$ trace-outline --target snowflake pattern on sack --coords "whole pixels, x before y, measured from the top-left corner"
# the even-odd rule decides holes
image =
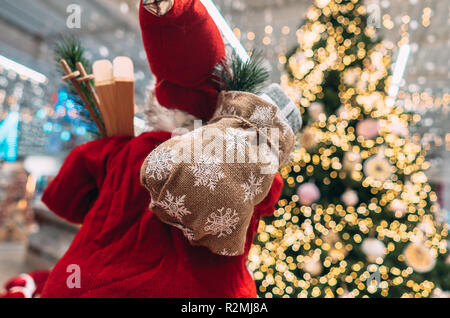
[[[147,164],[146,173],[149,177],[159,181],[169,176],[174,162],[173,157],[173,153],[171,150],[163,149],[157,149],[152,152],[148,158]]]
[[[209,234],[216,235],[220,238],[227,235],[230,235],[236,227],[240,219],[236,211],[228,207],[225,211],[225,207],[220,209],[218,209],[216,213],[212,213],[207,219],[204,230]]]
[[[265,106],[258,106],[260,107],[256,107],[256,109],[250,118],[250,121],[254,123],[258,126],[268,126],[272,124],[273,115],[273,111],[271,107]]]
[[[227,128],[225,134],[223,134],[223,139],[226,145],[226,151],[229,152],[233,151],[234,152],[237,148],[237,153],[245,155],[245,151],[249,143],[246,132],[242,130],[238,129],[231,128]]]
[[[189,168],[194,175],[195,179],[194,186],[203,186],[207,187],[210,191],[214,191],[219,181],[225,177],[225,175],[221,167],[215,157],[203,155]]]
[[[244,203],[248,201],[253,202],[254,198],[259,194],[263,192],[261,186],[264,180],[264,177],[256,178],[252,171],[249,178],[247,182],[241,185],[241,187],[244,193]]]
[[[237,112],[235,107],[233,106],[229,106],[231,107],[224,107],[219,111],[218,115],[230,115],[237,116]]]
[[[180,221],[182,220],[183,216],[190,214],[191,214],[191,212],[187,210],[185,206],[184,207],[185,201],[186,195],[185,195],[178,197],[175,196],[168,191],[167,190],[164,200],[157,203],[155,204],[165,210],[169,215],[179,220]]]
[[[238,251],[232,252],[228,252],[227,249],[224,248],[224,249],[219,252],[220,255],[225,256],[234,256],[238,255]]]

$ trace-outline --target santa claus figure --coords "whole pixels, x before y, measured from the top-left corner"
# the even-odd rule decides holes
[[[283,184],[281,177],[277,173],[271,176],[266,190],[254,190],[255,195],[264,193],[263,197],[254,205],[245,225],[243,248],[236,253],[214,253],[211,248],[192,243],[183,228],[162,220],[149,208],[152,202],[151,191],[141,184],[143,172],[150,171],[148,156],[159,146],[173,137],[168,131],[145,132],[137,137],[117,136],[99,139],[77,147],[68,156],[59,173],[45,191],[42,200],[57,215],[73,223],[82,224],[69,249],[52,270],[41,293],[41,297],[149,297],[153,298],[190,297],[215,298],[256,297],[256,286],[246,266],[248,254],[262,216],[271,215],[279,198]],[[155,94],[159,103],[166,108],[181,110],[208,122],[216,113],[220,88],[212,77],[213,69],[225,58],[225,48],[220,32],[199,0],[149,0],[141,2],[140,17],[143,39],[151,69],[156,79]],[[246,95],[236,95],[245,100]],[[244,201],[250,201],[248,193]],[[263,177],[254,178],[256,183]],[[186,184],[186,189],[194,187]],[[166,191],[161,191],[162,195],[167,195]]]

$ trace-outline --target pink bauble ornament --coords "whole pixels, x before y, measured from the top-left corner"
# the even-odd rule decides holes
[[[312,183],[306,183],[301,185],[298,189],[297,193],[299,197],[299,200],[300,204],[305,205],[310,205],[315,202],[320,198],[320,191],[316,185]]]
[[[366,139],[372,139],[378,136],[379,132],[379,130],[378,121],[373,119],[368,119],[362,121],[358,123],[356,127],[356,131],[357,135],[365,138]]]

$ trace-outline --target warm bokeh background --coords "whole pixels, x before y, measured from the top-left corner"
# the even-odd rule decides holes
[[[92,125],[78,112],[79,108],[63,90],[52,56],[52,48],[62,35],[72,34],[80,38],[91,60],[125,55],[131,57],[135,64],[137,106],[142,111],[146,96],[146,88],[152,80],[141,41],[137,15],[137,0],[33,0],[25,1],[3,0],[0,5],[0,55],[45,75],[45,82],[37,83],[18,76],[15,72],[0,66],[0,156],[10,162],[0,161],[0,217],[9,222],[1,225],[4,229],[0,236],[0,284],[13,275],[39,268],[49,268],[66,250],[77,228],[53,216],[39,201],[39,196],[49,179],[54,175],[65,156],[74,146],[91,138]],[[450,129],[448,124],[450,93],[450,24],[448,0],[366,0],[365,5],[376,4],[380,9],[380,27],[375,30],[393,54],[392,59],[395,63],[400,45],[408,41],[411,46],[411,53],[400,88],[397,105],[421,114],[421,121],[409,129],[426,151],[430,169],[426,171],[429,181],[436,189],[439,203],[447,218],[450,207]],[[285,72],[288,54],[298,45],[296,32],[306,20],[307,9],[313,4],[313,0],[215,0],[218,6],[240,40],[247,49],[259,48],[263,50],[272,71],[272,80],[278,82]],[[80,29],[68,30],[66,23],[68,4],[78,3],[83,10]],[[2,244],[2,234],[4,242],[13,240],[10,245]]]

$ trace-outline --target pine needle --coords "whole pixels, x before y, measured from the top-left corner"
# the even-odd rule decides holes
[[[55,45],[54,52],[54,59],[58,66],[58,70],[60,71],[61,75],[65,76],[66,75],[63,70],[59,67],[61,59],[65,59],[72,71],[77,70],[76,66],[77,62],[81,62],[89,75],[91,71],[91,64],[89,60],[85,57],[85,51],[82,45],[80,40],[73,36],[68,37],[64,37],[60,42]],[[75,90],[70,84],[68,88],[70,93],[76,94]],[[84,85],[82,85],[84,92]]]
[[[259,93],[259,90],[262,88],[269,78],[270,74],[263,64],[264,61],[262,53],[253,51],[251,57],[248,61],[243,62],[235,52],[228,59],[221,62],[215,70],[214,73],[218,78],[217,82],[218,82],[222,90],[231,91],[242,91],[254,93]]]
[[[85,54],[85,50],[81,43],[79,39],[73,36],[63,37],[61,41],[55,45],[54,50],[54,59],[58,66],[58,69],[62,76],[66,75],[60,66],[60,62],[63,58],[65,60],[72,71],[77,71],[76,63],[80,62],[82,63],[87,73],[90,74],[92,69],[91,62],[86,58]],[[88,89],[85,83],[80,83],[80,87],[83,93],[87,98],[91,107],[93,108],[101,122],[103,126],[103,121],[99,110],[95,105]],[[82,103],[75,88],[71,84],[66,84],[67,91],[73,96],[77,96],[80,103]],[[80,114],[84,117],[88,117],[90,121],[94,121],[90,116],[85,114]],[[94,81],[91,81],[92,86]]]

